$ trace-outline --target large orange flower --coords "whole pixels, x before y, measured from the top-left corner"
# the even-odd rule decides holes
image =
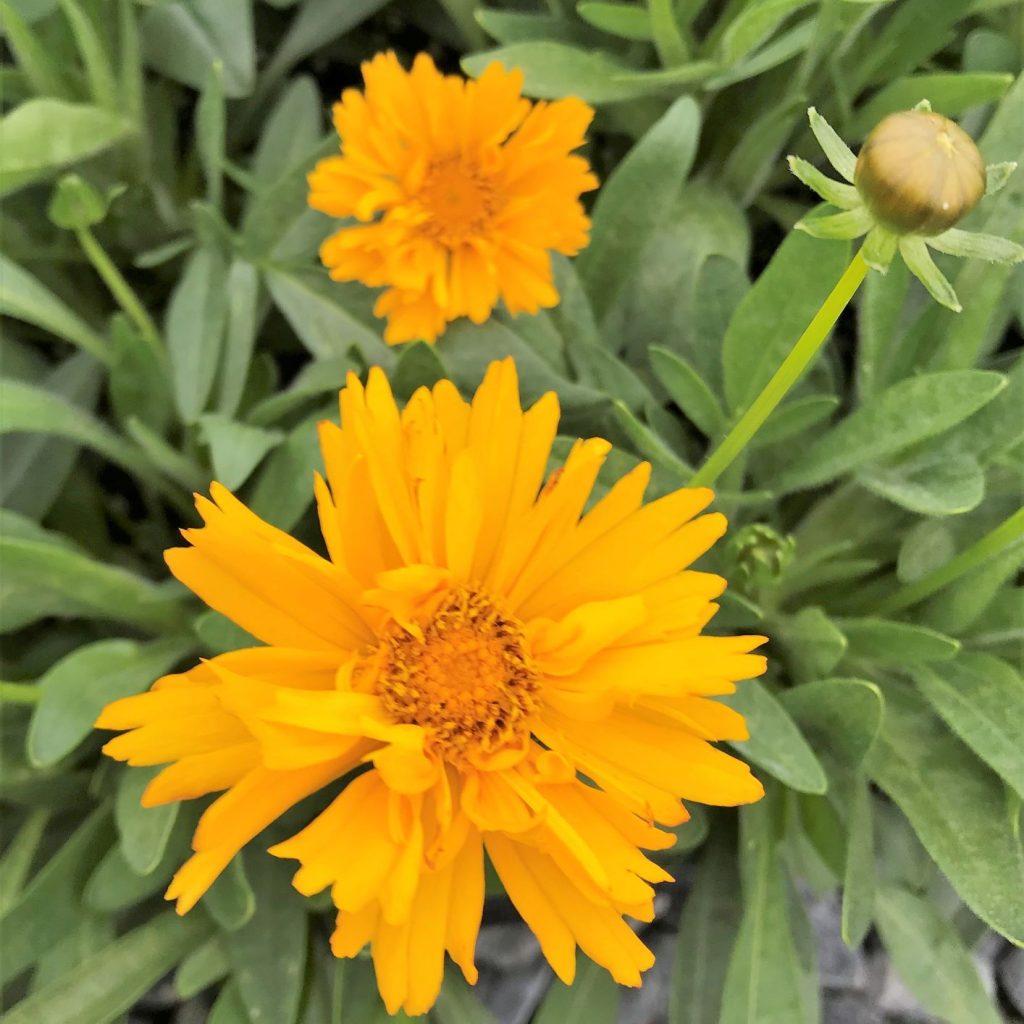
[[[385,287],[374,311],[389,321],[384,337],[390,343],[435,339],[452,319],[465,316],[480,324],[501,299],[512,314],[556,305],[549,252],[575,254],[586,244],[589,222],[579,201],[580,194],[598,185],[585,160],[570,153],[582,144],[593,110],[577,98],[533,104],[521,97],[522,74],[492,63],[476,82],[439,73],[429,55],[419,55],[408,73],[390,52],[363,64],[365,92],[348,89],[334,109],[334,121],[342,142],[342,155],[322,160],[309,177],[311,206],[335,217],[354,218],[364,225],[344,227],[322,244],[321,257],[334,278]]]
[[[261,520],[218,485],[197,504],[206,526],[184,533],[192,547],[168,551],[167,562],[180,580],[267,645],[221,655],[106,708],[97,725],[127,731],[105,745],[107,754],[135,765],[168,764],[145,792],[147,806],[227,790],[201,816],[191,857],[169,887],[181,913],[193,906],[240,848],[297,801],[339,780],[347,780],[330,806],[299,833],[270,851],[301,862],[294,886],[309,895],[330,886],[339,913],[332,948],[347,957],[371,943],[381,993],[390,1011],[425,1012],[439,993],[445,949],[474,982],[474,947],[482,912],[484,850],[560,979],[573,980],[576,945],[624,984],[637,985],[654,958],[622,918],[652,919],[653,883],[670,877],[640,851],[670,847],[674,837],[653,826],[679,824],[688,817],[682,799],[730,806],[759,799],[763,790],[744,763],[711,746],[714,740],[746,738],[743,717],[711,698],[764,671],[764,658],[750,653],[764,638],[703,636],[725,580],[687,567],[725,531],[721,514],[698,515],[713,497],[707,489],[683,489],[644,506],[649,467],[641,464],[583,512],[610,445],[599,438],[577,442],[562,468],[543,481],[560,411],[553,393],[522,412],[514,364],[494,363],[470,405],[447,380],[417,392],[399,413],[384,375],[374,368],[365,387],[353,375],[341,395],[342,427],[325,422],[320,436],[328,475],[314,485],[328,559]]]

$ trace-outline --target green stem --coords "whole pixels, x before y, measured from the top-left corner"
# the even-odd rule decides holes
[[[935,593],[1024,537],[1024,507],[1011,515],[998,526],[970,547],[942,566],[914,582],[901,588],[877,605],[875,610],[879,614],[886,614],[905,609],[916,604]]]
[[[78,241],[92,264],[120,306],[137,327],[142,338],[155,352],[160,360],[164,361],[165,355],[159,331],[135,293],[89,228],[82,227],[76,231]]]
[[[475,0],[441,0],[442,5],[459,31],[469,49],[474,50],[483,48],[488,45],[488,38],[486,34],[476,21],[474,13],[477,5]]]
[[[718,447],[688,483],[692,487],[711,485],[737,457],[798,380],[824,344],[840,315],[853,297],[866,275],[869,267],[859,251],[810,323],[773,376]]]
[[[0,686],[0,703],[5,703],[29,705],[35,705],[39,700],[42,692],[36,683],[22,683],[1,681]]]

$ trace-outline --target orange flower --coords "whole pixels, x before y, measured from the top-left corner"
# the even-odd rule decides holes
[[[309,177],[311,206],[330,215],[364,222],[342,228],[322,244],[321,258],[335,280],[355,280],[386,289],[375,304],[376,315],[389,318],[384,338],[391,344],[421,339],[433,342],[450,321],[465,315],[478,324],[486,320],[500,299],[511,313],[534,313],[559,301],[552,280],[549,251],[573,255],[586,245],[589,223],[578,197],[598,185],[585,159],[570,152],[581,145],[594,111],[578,98],[532,104],[521,96],[522,74],[492,63],[476,82],[440,74],[428,55],[418,55],[410,72],[403,69],[393,53],[384,53],[363,64],[365,92],[349,89],[334,108],[334,122],[342,141],[342,155],[321,160]]]
[[[653,884],[671,877],[640,850],[670,847],[674,837],[654,826],[685,822],[684,799],[728,806],[758,800],[764,791],[745,764],[712,746],[714,740],[747,738],[743,717],[711,698],[764,671],[764,658],[750,653],[764,638],[702,636],[726,581],[687,567],[725,532],[721,514],[698,515],[713,497],[707,489],[684,489],[643,505],[650,467],[640,464],[583,513],[610,446],[600,438],[577,442],[561,470],[543,482],[560,411],[552,393],[523,413],[513,363],[493,365],[470,405],[447,380],[419,390],[399,413],[384,374],[374,368],[365,387],[352,375],[341,395],[342,426],[322,424],[321,441],[328,476],[314,484],[327,559],[257,517],[218,484],[197,504],[206,526],[184,532],[192,547],[168,551],[167,562],[180,581],[267,645],[221,655],[106,708],[96,725],[127,732],[105,744],[106,754],[134,765],[169,764],[149,785],[143,802],[152,805],[226,790],[199,819],[192,855],[167,890],[183,913],[195,904],[240,848],[303,797],[342,780],[334,801],[301,832],[270,851],[301,862],[293,884],[307,895],[330,886],[339,917],[331,945],[338,956],[352,957],[370,942],[381,992],[389,1011],[426,1012],[440,991],[445,950],[474,982],[474,951],[484,896],[484,850],[559,978],[572,982],[577,945],[622,984],[637,985],[654,958],[622,917],[653,918]]]

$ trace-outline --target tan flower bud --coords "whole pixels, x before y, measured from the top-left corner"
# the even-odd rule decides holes
[[[856,162],[855,183],[871,213],[879,223],[900,234],[936,235],[954,225],[975,206],[985,193],[986,177],[985,164],[974,142],[955,122],[934,112],[915,110],[893,114],[885,118],[874,128],[865,141]]]

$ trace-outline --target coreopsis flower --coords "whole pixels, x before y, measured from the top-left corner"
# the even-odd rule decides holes
[[[559,978],[572,982],[577,945],[623,984],[636,986],[655,958],[622,918],[652,919],[653,884],[671,877],[641,851],[668,848],[675,837],[660,828],[687,820],[684,800],[729,806],[758,800],[764,791],[746,765],[711,744],[748,736],[742,715],[712,698],[763,672],[765,659],[751,653],[765,638],[702,635],[726,581],[688,567],[725,532],[723,516],[701,513],[713,496],[708,489],[683,489],[644,505],[649,466],[640,464],[584,512],[610,445],[599,438],[577,441],[563,466],[544,478],[560,412],[554,393],[522,412],[514,364],[493,363],[471,404],[447,380],[416,392],[400,413],[383,372],[374,368],[365,387],[352,375],[340,397],[342,424],[320,427],[327,478],[314,480],[326,558],[260,519],[218,484],[197,504],[205,526],[183,533],[192,546],[169,550],[166,561],[179,580],[266,645],[220,655],[105,709],[97,725],[126,732],[107,743],[104,752],[131,765],[166,765],[144,792],[146,806],[224,791],[198,821],[192,858],[177,872],[167,893],[185,913],[242,847],[301,799],[327,786],[334,799],[307,827],[269,852],[301,863],[293,884],[304,895],[330,888],[338,913],[331,948],[345,958],[371,944],[380,991],[389,1011],[426,1012],[439,992],[446,949],[471,983],[484,894],[484,850]]]
[[[808,110],[811,128],[831,165],[849,184],[830,179],[804,160],[789,156],[789,167],[800,180],[842,213],[804,218],[797,227],[816,237],[848,239],[866,235],[862,253],[868,265],[884,274],[898,250],[910,270],[939,303],[959,313],[961,307],[954,290],[932,259],[928,247],[950,255],[1007,263],[1024,261],[1024,247],[998,236],[966,231],[953,227],[985,197],[1001,189],[1016,166],[1015,162],[986,166],[973,140],[953,121],[932,111],[926,100],[915,108],[885,117],[867,137],[857,157],[813,107]]]
[[[411,340],[434,341],[451,320],[465,316],[478,323],[485,322],[500,299],[511,313],[532,312],[557,304],[549,252],[573,255],[587,244],[589,223],[578,196],[598,185],[584,158],[571,152],[582,145],[594,111],[578,98],[532,103],[521,96],[523,74],[492,63],[475,82],[440,73],[429,56],[421,53],[407,72],[391,52],[379,54],[362,66],[365,90],[348,89],[334,108],[334,122],[342,143],[342,155],[323,159],[309,176],[311,206],[337,218],[352,218],[361,223],[344,226],[321,245],[321,257],[333,278],[385,288],[374,307],[376,315],[389,318],[384,339],[393,344]]]

